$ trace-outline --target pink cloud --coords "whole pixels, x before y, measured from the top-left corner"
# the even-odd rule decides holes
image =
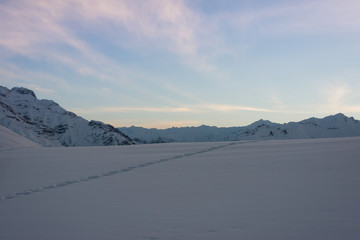
[[[1,3],[0,12],[0,31],[3,35],[0,39],[0,46],[9,53],[25,56],[34,59],[44,59],[61,63],[73,69],[82,75],[92,75],[101,79],[110,79],[114,82],[120,78],[126,79],[127,70],[123,69],[120,65],[93,48],[85,41],[79,37],[76,27],[85,29],[85,31],[97,32],[107,38],[120,45],[125,42],[134,42],[141,45],[164,49],[180,57],[179,59],[193,68],[202,71],[212,71],[213,67],[209,62],[207,54],[200,53],[200,46],[205,42],[201,36],[203,27],[202,17],[187,7],[184,1],[178,0],[174,1],[158,0],[139,1],[121,0],[78,0],[46,1],[42,0],[32,1],[18,1]],[[56,45],[65,45],[74,51],[62,52]],[[96,70],[100,66],[107,66],[100,69]],[[111,75],[118,75],[116,79]],[[135,51],[138,46],[134,46]]]

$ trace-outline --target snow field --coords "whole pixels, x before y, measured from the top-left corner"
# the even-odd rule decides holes
[[[300,140],[253,142],[185,143],[108,147],[52,148],[30,148],[14,150],[1,150],[0,155],[0,239],[360,239],[360,211],[360,138],[341,138],[335,139]]]

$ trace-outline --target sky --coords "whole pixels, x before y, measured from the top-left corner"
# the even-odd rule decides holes
[[[196,0],[47,0],[0,0],[0,85],[10,88],[23,86],[32,89],[39,99],[52,99],[63,107],[89,120],[99,120],[119,127],[132,125],[159,128],[206,125],[223,127],[234,126],[244,126],[260,119],[281,123],[302,120],[311,117],[323,117],[341,112],[360,120],[360,1],[356,0]]]

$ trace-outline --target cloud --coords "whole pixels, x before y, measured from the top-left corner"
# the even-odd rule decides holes
[[[204,25],[206,18],[200,14],[193,11],[186,5],[186,1],[176,0],[172,1],[160,0],[139,1],[123,0],[79,0],[47,1],[43,0],[31,1],[20,0],[0,2],[0,30],[1,34],[0,43],[0,64],[7,63],[14,57],[20,56],[29,59],[37,64],[42,63],[48,64],[57,70],[61,68],[69,69],[83,79],[93,79],[97,81],[127,87],[141,91],[141,81],[148,82],[184,98],[189,99],[193,97],[178,90],[175,83],[166,79],[160,80],[158,76],[150,76],[145,69],[138,67],[126,67],[115,58],[108,57],[105,53],[93,46],[91,40],[84,38],[83,34],[93,34],[102,39],[112,43],[114,48],[127,48],[124,44],[134,44],[130,51],[141,51],[148,48],[155,49],[171,53],[174,58],[198,71],[212,72],[216,70],[209,60],[216,44],[205,47],[212,51],[202,51],[209,39],[215,39]],[[25,71],[31,71],[34,76],[43,70],[34,68]],[[55,70],[53,74],[59,76],[65,72],[60,70],[58,74]],[[15,80],[14,76],[8,73],[7,76]]]
[[[2,36],[0,39],[0,46],[7,51],[17,55],[23,56],[35,60],[44,60],[54,63],[61,63],[82,73],[85,68],[85,64],[81,64],[81,59],[87,59],[86,64],[97,62],[94,60],[102,61],[105,57],[95,52],[83,41],[78,38],[72,33],[70,28],[62,23],[66,10],[65,0],[63,4],[59,1],[49,2],[40,0],[38,1],[9,1],[4,3],[0,8],[0,29]],[[65,46],[70,49],[64,51]]]
[[[208,53],[201,53],[201,50],[208,41],[209,33],[206,29],[209,29],[209,24],[205,29],[206,21],[206,17],[197,12],[192,11],[187,5],[185,1],[179,0],[170,1],[164,0],[132,1],[112,1],[93,1],[93,4],[83,3],[84,11],[80,11],[82,14],[82,19],[101,24],[101,20],[105,20],[108,25],[104,26],[106,31],[113,32],[114,28],[121,34],[114,34],[115,38],[120,42],[124,35],[131,35],[131,39],[135,40],[139,44],[151,45],[156,48],[164,49],[178,55],[187,65],[201,71],[212,71],[215,67],[209,63],[209,58]],[[214,43],[211,47],[214,49]],[[212,36],[213,40],[216,37]]]
[[[31,57],[38,57],[39,51],[43,55],[47,55],[46,49],[42,50],[44,46],[49,48],[54,44],[66,44],[85,56],[88,60],[102,62],[104,57],[89,47],[87,43],[76,36],[76,26],[81,28],[115,36],[120,42],[124,35],[131,35],[131,39],[140,42],[144,39],[144,43],[153,45],[159,48],[165,48],[169,51],[179,55],[192,63],[196,62],[208,69],[205,57],[199,53],[200,46],[203,42],[199,35],[204,32],[201,17],[186,6],[185,2],[180,0],[169,1],[163,0],[136,1],[122,0],[118,1],[110,0],[82,0],[72,1],[68,0],[58,1],[39,1],[26,1],[6,2],[0,5],[0,29],[2,33],[0,45],[15,53]]]
[[[186,6],[183,1],[150,0],[146,1],[115,1],[111,0],[95,1],[85,1],[79,0],[75,9],[77,16],[81,17],[80,21],[84,24],[94,23],[102,26],[112,31],[115,24],[117,28],[122,34],[127,33],[122,30],[126,29],[129,32],[134,34],[142,38],[152,39],[156,41],[162,40],[169,41],[174,46],[173,50],[185,54],[193,54],[196,47],[195,33],[193,25],[196,25],[195,15]],[[106,21],[106,25],[100,24]]]
[[[326,97],[327,95],[327,100],[332,106],[336,107],[342,104],[343,104],[344,98],[350,94],[351,92],[350,88],[349,88],[348,84],[344,83],[340,84],[328,87],[325,91]]]
[[[234,105],[209,104],[204,105],[191,105],[179,107],[108,107],[88,110],[82,109],[71,109],[74,111],[80,113],[96,113],[100,112],[107,113],[133,112],[146,112],[177,113],[181,113],[190,112],[194,113],[215,112],[231,112],[240,111],[263,112],[279,112],[274,110],[259,108],[242,106]]]
[[[248,29],[250,31],[257,29],[274,32],[305,32],[320,33],[325,31],[336,32],[351,31],[360,32],[360,2],[353,0],[320,0],[290,3],[273,7],[243,10],[235,10],[231,9],[213,15],[202,12],[197,12],[188,6],[188,1],[176,0],[172,1],[162,0],[135,1],[125,0],[98,0],[28,1],[21,0],[0,2],[0,30],[2,34],[0,41],[0,46],[8,51],[31,58],[48,58],[74,68],[81,74],[94,74],[97,78],[102,74],[88,66],[107,65],[113,70],[120,66],[100,52],[91,47],[88,43],[79,36],[79,32],[91,32],[106,36],[114,42],[130,44],[130,42],[167,50],[177,55],[188,65],[201,71],[212,72],[217,70],[215,65],[210,62],[218,54],[231,53],[231,46],[225,46],[224,41],[229,36],[220,36],[221,30],[225,24],[232,24],[234,28]],[[63,45],[69,46],[72,51],[56,50]],[[112,74],[107,73],[105,78]]]
[[[358,14],[360,10],[360,2],[356,0],[315,0],[313,1],[291,1],[270,7],[253,9],[240,10],[236,10],[219,14],[219,21],[229,24],[236,28],[245,32],[254,31],[258,31],[267,34],[281,34],[285,35],[292,34],[317,34],[332,33],[336,34],[343,33],[360,33],[360,15]]]
[[[330,85],[322,90],[322,93],[324,101],[320,106],[320,110],[319,111],[327,113],[339,113],[337,112],[346,113],[356,113],[360,112],[360,105],[356,105],[354,99],[358,98],[359,94],[356,92],[354,92],[348,83],[341,81],[330,83]]]
[[[113,112],[111,113],[118,112],[188,112],[192,111],[192,110],[186,107],[108,107],[100,109],[101,112]]]
[[[217,111],[222,112],[240,111],[244,111],[261,112],[276,112],[278,111],[267,109],[259,108],[246,106],[232,105],[213,104],[208,104],[210,105],[204,105],[199,108],[201,108],[205,110]]]

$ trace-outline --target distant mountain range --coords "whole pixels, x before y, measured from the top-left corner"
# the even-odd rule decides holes
[[[298,122],[292,122],[284,124],[279,124],[264,120],[257,121],[248,126],[242,127],[232,127],[224,128],[212,127],[203,125],[198,127],[192,127],[172,128],[160,130],[158,129],[148,129],[134,126],[126,128],[119,128],[119,130],[130,136],[135,141],[139,143],[153,143],[176,142],[198,142],[227,141],[250,140],[292,139],[328,138],[360,136],[360,121],[356,120],[352,117],[348,117],[340,113],[335,115],[329,116],[321,119],[315,118],[311,118]]]
[[[315,138],[327,138],[360,136],[360,122],[352,117],[348,117],[340,113],[320,119],[316,118],[311,118],[298,122],[292,122],[284,124],[279,124],[264,120],[260,120],[248,126],[221,128],[208,126],[172,128],[162,130],[156,129],[148,129],[140,127],[116,128],[110,125],[97,121],[88,121],[71,112],[67,111],[51,100],[39,100],[33,91],[22,87],[15,87],[10,89],[0,86],[0,124],[18,134],[30,140],[43,146],[96,146],[119,145],[129,145],[137,143],[193,142],[233,141],[244,140],[298,139]],[[7,132],[2,136],[14,136]]]
[[[0,124],[18,134],[43,146],[95,146],[118,145],[125,145],[134,144],[132,139],[113,126],[97,121],[88,121],[71,112],[67,111],[51,100],[38,100],[33,91],[28,89],[15,87],[10,90],[8,88],[0,86]]]

